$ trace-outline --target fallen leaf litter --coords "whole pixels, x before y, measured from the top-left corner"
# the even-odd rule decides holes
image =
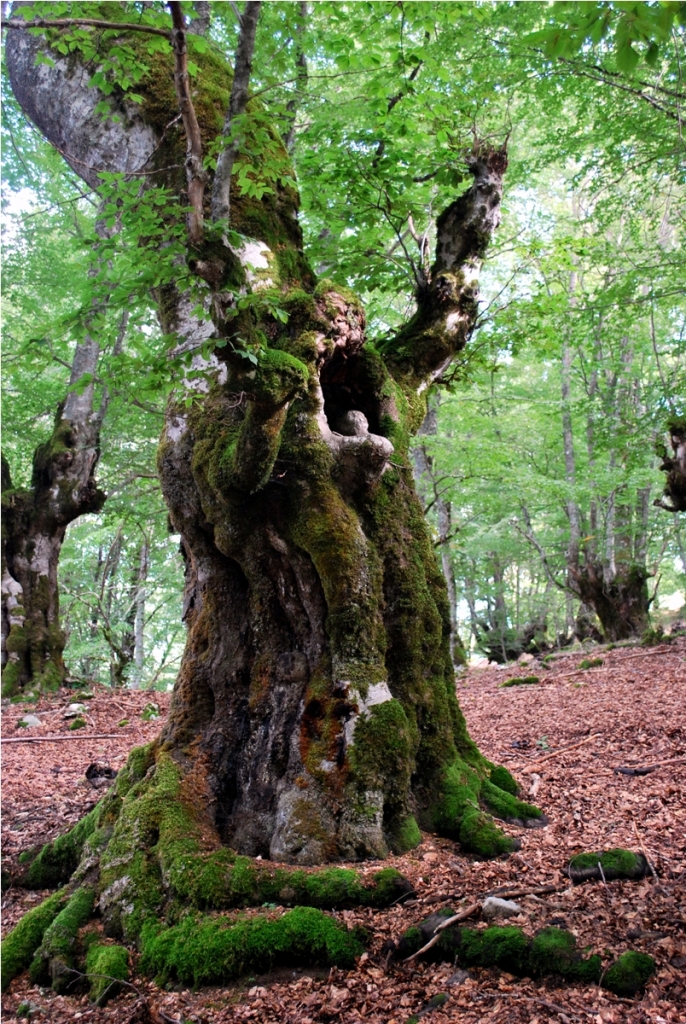
[[[536,785],[536,800],[551,820],[544,830],[505,829],[522,840],[522,850],[503,861],[482,862],[462,855],[457,844],[425,834],[420,848],[390,860],[417,888],[417,900],[383,910],[364,909],[338,912],[348,926],[363,924],[374,933],[373,942],[354,970],[283,970],[231,986],[166,992],[138,974],[133,956],[132,986],[105,1008],[92,1007],[85,996],[61,996],[32,986],[26,974],[14,980],[2,1003],[8,1020],[22,1003],[33,1008],[30,1020],[64,1024],[75,1019],[88,1024],[225,1024],[252,1021],[267,1024],[401,1024],[427,1007],[432,997],[444,993],[447,1001],[420,1018],[432,1024],[504,1024],[587,1021],[597,1024],[672,1024],[686,1021],[686,638],[668,648],[603,652],[603,666],[578,671],[579,653],[562,656],[547,670],[537,668],[539,686],[502,688],[503,670],[473,668],[458,684],[458,696],[474,740],[490,759],[511,769],[526,793]],[[2,831],[4,858],[12,864],[22,851],[63,833],[100,799],[104,777],[85,778],[88,766],[121,768],[131,748],[155,738],[169,707],[169,694],[154,694],[162,718],[142,721],[150,694],[99,689],[87,704],[87,727],[69,736],[63,715],[74,694],[62,692],[34,704],[3,707],[2,739],[21,738],[28,733],[16,723],[29,712],[41,720],[29,733],[41,742],[3,744],[4,792]],[[625,1001],[594,987],[515,978],[499,970],[459,970],[459,965],[389,962],[388,944],[419,919],[449,905],[457,914],[490,894],[518,900],[524,912],[508,921],[532,933],[551,923],[570,929],[586,954],[600,953],[607,962],[629,947],[654,955],[659,969],[641,998]],[[619,846],[645,852],[658,874],[638,881],[611,881],[571,886],[562,871],[575,853]],[[11,889],[3,895],[3,934],[48,893]],[[616,769],[659,765],[645,775],[617,773]]]

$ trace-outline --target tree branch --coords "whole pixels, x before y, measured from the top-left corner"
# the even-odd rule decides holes
[[[284,143],[289,154],[293,152],[295,140],[295,130],[297,113],[300,102],[305,91],[308,79],[308,68],[302,40],[304,32],[306,19],[308,15],[308,5],[307,0],[300,0],[300,21],[297,28],[298,42],[296,61],[296,88],[294,97],[286,104],[290,119],[289,129],[284,139]]]
[[[535,536],[527,506],[521,505],[522,514],[527,529],[523,531],[515,520],[514,526],[517,530],[535,549],[539,555],[546,575],[550,582],[557,588],[564,592],[568,590],[567,586],[559,582],[552,573],[545,550]]]
[[[464,347],[475,326],[478,310],[478,273],[492,235],[499,223],[503,176],[507,167],[507,147],[494,149],[476,140],[467,166],[474,179],[472,186],[452,203],[436,220],[437,238],[435,262],[430,269],[422,268],[417,273],[417,313],[399,334],[379,346],[387,361],[393,364],[394,371],[419,379],[418,383],[433,380],[444,371],[454,355]]]
[[[262,0],[248,0],[240,20],[240,32],[235,61],[234,75],[228,111],[223,129],[223,137],[228,141],[218,158],[213,185],[211,207],[213,221],[229,220],[230,210],[230,184],[234,161],[238,152],[237,140],[230,138],[235,120],[245,112],[248,100],[248,89],[252,68],[256,31]]]
[[[187,141],[185,166],[188,185],[189,204],[191,209],[188,219],[188,232],[190,245],[198,245],[203,239],[203,206],[204,192],[207,176],[203,166],[201,134],[190,91],[187,60],[186,25],[181,3],[172,1],[168,3],[173,22],[172,43],[175,63],[174,72],[174,82]]]
[[[115,30],[119,32],[134,31],[161,36],[169,40],[170,36],[168,30],[138,23],[120,22],[111,22],[106,20],[82,18],[50,19],[36,18],[29,20],[11,18],[2,20],[1,27],[10,29],[23,30],[34,28],[66,28],[74,26],[93,27],[108,30]]]

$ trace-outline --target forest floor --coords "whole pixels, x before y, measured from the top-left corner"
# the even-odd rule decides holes
[[[495,1022],[502,1024],[587,1021],[603,1024],[686,1023],[686,637],[673,643],[653,648],[594,650],[589,656],[603,657],[603,666],[578,671],[583,651],[562,655],[548,670],[537,664],[472,670],[458,682],[458,696],[474,740],[489,758],[509,768],[550,817],[547,828],[523,831],[504,826],[523,841],[521,851],[505,859],[487,862],[462,854],[458,845],[426,834],[420,848],[390,861],[414,882],[418,899],[386,910],[343,911],[337,915],[349,925],[362,923],[373,932],[373,942],[354,970],[297,970],[247,978],[236,986],[163,991],[137,973],[133,956],[132,987],[104,1008],[93,1008],[85,995],[63,996],[32,986],[26,974],[15,980],[4,998],[3,1019],[12,1020],[20,1004],[33,1004],[32,1020],[62,1024],[76,1019],[85,1024],[225,1024],[244,1021],[272,1024],[403,1024],[439,992],[448,995],[445,1004],[421,1017],[424,1024]],[[169,695],[97,689],[86,714],[87,727],[70,733],[62,716],[74,693],[66,690],[36,705],[4,707],[1,735],[6,739],[64,735],[64,741],[3,743],[4,778],[3,855],[13,862],[21,851],[66,831],[102,794],[83,775],[96,760],[120,769],[131,747],[154,738],[168,707]],[[606,964],[627,947],[651,953],[659,968],[642,996],[623,1000],[599,988],[517,978],[497,970],[459,971],[455,964],[388,963],[384,943],[432,912],[448,906],[458,910],[498,891],[518,892],[522,914],[508,920],[532,933],[551,923],[569,928],[577,937],[579,947],[601,955]],[[572,854],[619,846],[646,852],[658,874],[638,881],[587,882],[573,887],[562,873]],[[45,894],[12,889],[3,894],[3,934]],[[541,684],[502,688],[504,679],[534,672]],[[149,700],[158,703],[163,718],[146,723],[139,717]],[[615,773],[616,767],[660,766],[642,777]],[[16,721],[29,711],[42,720],[32,730],[16,729]],[[556,886],[553,892],[535,894],[543,886]]]

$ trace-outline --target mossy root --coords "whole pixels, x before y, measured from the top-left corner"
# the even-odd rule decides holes
[[[63,908],[68,898],[67,890],[60,890],[26,913],[3,941],[1,947],[2,972],[1,983],[2,992],[6,990],[13,978],[29,966],[37,949],[40,945],[46,930]]]
[[[30,857],[22,855],[20,862],[25,863],[30,860],[29,866],[22,878],[18,879],[18,883],[32,889],[56,888],[67,883],[78,865],[85,843],[97,827],[102,805],[102,801],[86,815],[68,832],[42,847],[32,861]]]
[[[264,916],[234,920],[219,917],[187,918],[178,925],[165,929],[152,922],[144,924],[141,939],[142,951],[141,970],[161,979],[175,979],[184,984],[201,985],[227,982],[255,970],[264,971],[279,966],[304,964],[350,968],[364,947],[357,933],[348,931],[322,912],[313,908],[298,907],[277,918]]]
[[[563,929],[552,927],[543,928],[532,940],[520,928],[512,926],[494,926],[481,930],[455,927],[442,930],[438,943],[423,955],[429,961],[455,961],[463,967],[496,967],[516,975],[533,977],[556,976],[570,983],[599,984],[618,995],[632,996],[641,990],[656,968],[653,959],[642,952],[626,951],[604,974],[600,956],[583,957],[577,949],[574,935]],[[430,940],[441,921],[454,913],[449,907],[407,929],[401,938],[395,952],[396,959],[403,959],[415,953]]]
[[[641,879],[650,871],[645,855],[620,848],[615,848],[604,852],[596,852],[582,853],[573,857],[570,861],[566,872],[572,881],[576,883],[592,879]]]
[[[99,1006],[103,1006],[118,994],[122,987],[122,982],[128,980],[128,951],[123,946],[115,945],[107,945],[95,942],[89,947],[86,959],[86,970],[90,983],[90,1000]]]
[[[519,842],[507,835],[495,825],[493,819],[484,809],[502,820],[522,826],[544,825],[547,821],[537,807],[523,802],[515,795],[518,790],[516,781],[504,767],[491,767],[489,778],[482,778],[475,769],[465,763],[457,762],[449,767],[444,775],[442,793],[433,808],[433,827],[441,835],[458,840],[466,851],[488,859],[519,849]]]
[[[75,965],[78,935],[79,930],[84,926],[92,915],[96,895],[92,888],[84,886],[76,889],[70,897],[67,903],[46,929],[41,943],[30,966],[31,979],[36,983],[43,984],[51,983],[54,991],[63,992],[75,980],[71,970]]]

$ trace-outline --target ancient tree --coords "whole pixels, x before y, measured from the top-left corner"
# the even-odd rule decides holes
[[[179,4],[169,4],[175,23],[170,45],[149,57],[143,32],[119,31],[148,69],[136,88],[144,102],[132,104],[116,83],[109,100],[89,84],[77,47],[67,57],[52,49],[50,65],[35,63],[63,28],[46,26],[47,36],[12,30],[6,48],[12,88],[25,113],[91,186],[103,170],[165,185],[178,200],[166,211],[170,228],[188,213],[187,257],[155,295],[164,334],[172,337],[172,353],[190,353],[200,377],[171,399],[159,452],[160,479],[174,527],[181,535],[186,567],[184,614],[188,641],[167,724],[157,743],[133,753],[114,790],[72,835],[44,850],[26,870],[30,882],[64,883],[78,866],[63,898],[80,921],[97,905],[110,934],[139,939],[158,967],[160,919],[177,919],[179,904],[215,908],[270,900],[330,907],[347,899],[393,900],[403,888],[393,871],[364,886],[354,873],[322,874],[330,888],[313,887],[298,866],[370,858],[408,850],[420,841],[419,826],[459,840],[465,849],[492,857],[514,846],[490,817],[532,824],[541,812],[517,799],[513,777],[486,761],[470,738],[456,699],[447,594],[415,490],[408,448],[425,415],[428,388],[470,337],[477,310],[477,273],[492,233],[497,228],[506,153],[478,143],[468,159],[473,184],[438,217],[435,261],[418,279],[416,314],[396,336],[376,344],[366,334],[364,309],[356,296],[332,280],[316,280],[304,254],[288,155],[273,127],[268,130],[272,188],[257,199],[230,178],[234,152],[227,110],[264,130],[265,112],[252,100],[242,116],[228,64],[212,47],[196,58],[201,68],[190,93],[185,66],[185,30]],[[246,99],[250,22],[247,5],[236,67]],[[202,156],[219,136],[226,143],[214,182]],[[35,968],[60,960],[48,929]],[[270,870],[257,856],[294,866]],[[103,100],[116,110],[117,118],[102,117]]]

